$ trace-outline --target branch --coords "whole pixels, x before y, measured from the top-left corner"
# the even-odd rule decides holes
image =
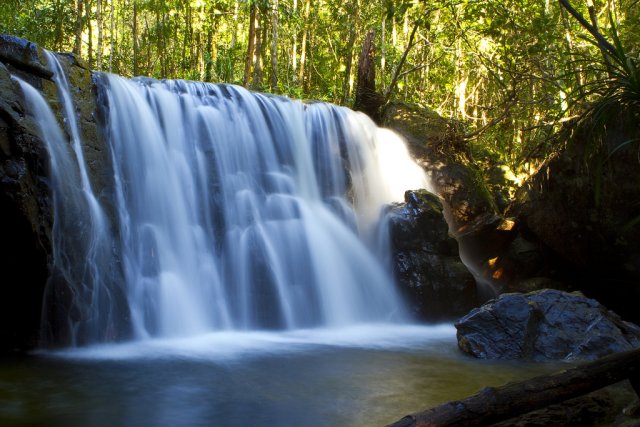
[[[549,375],[545,375],[495,388],[487,387],[472,396],[460,401],[449,402],[425,411],[409,415],[386,427],[462,427],[485,426],[541,408],[583,395],[629,378],[636,394],[640,393],[640,348],[626,352],[613,354],[568,370]]]
[[[593,26],[587,22],[585,18],[577,11],[572,7],[568,0],[559,0],[560,4],[573,16],[574,16],[583,27],[592,34],[602,49],[611,55],[615,57],[617,54],[615,47],[611,43],[607,41],[601,33]]]
[[[509,104],[505,106],[505,108],[503,112],[500,116],[493,119],[483,127],[472,132],[466,134],[462,137],[467,140],[472,139],[478,136],[491,127],[497,124],[506,118],[509,114],[512,107],[517,103],[517,99],[513,98]]]
[[[400,77],[400,73],[409,52],[414,45],[414,38],[417,30],[419,26],[419,20],[414,25],[409,40],[409,42],[397,66],[392,80],[384,96],[383,104],[386,104],[389,100],[393,91],[395,88]]]

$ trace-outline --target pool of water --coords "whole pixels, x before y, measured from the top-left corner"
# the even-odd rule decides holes
[[[452,326],[397,326],[376,325],[342,330],[321,330],[280,333],[257,332],[237,333],[214,333],[189,339],[159,340],[49,352],[38,352],[22,359],[0,360],[0,425],[83,426],[357,426],[383,426],[405,415],[449,400],[462,398],[474,393],[484,386],[501,384],[557,369],[550,365],[480,361],[461,354],[456,347],[455,330]]]

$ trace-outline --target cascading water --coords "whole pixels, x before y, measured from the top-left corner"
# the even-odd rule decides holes
[[[50,295],[59,295],[61,287],[67,290],[66,303],[71,309],[62,315],[71,344],[113,340],[118,323],[126,323],[135,338],[188,336],[214,330],[283,329],[352,325],[356,323],[402,319],[404,311],[384,260],[388,243],[378,224],[384,204],[401,199],[405,189],[426,187],[425,175],[410,158],[400,138],[391,132],[378,128],[364,115],[324,103],[305,104],[280,97],[251,93],[239,87],[181,81],[129,80],[109,74],[96,74],[105,142],[112,158],[112,180],[98,198],[93,193],[70,98],[60,66],[54,65],[72,151],[40,94],[23,83],[25,94],[40,120],[50,153],[55,219],[54,272],[63,277],[51,283]],[[61,304],[47,298],[45,315]],[[58,62],[50,55],[50,65]]]

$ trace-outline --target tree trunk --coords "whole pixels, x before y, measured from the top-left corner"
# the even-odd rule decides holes
[[[89,68],[92,69],[93,67],[93,35],[92,37],[93,32],[91,22],[92,21],[91,16],[91,4],[89,0],[86,0],[85,5],[86,22],[87,26],[88,38],[88,49],[87,47],[88,54],[88,58]]]
[[[264,46],[266,41],[267,29],[266,21],[267,15],[264,9],[259,9],[259,15],[257,21],[258,25],[256,29],[256,38],[254,60],[254,67],[252,87],[257,90],[262,90],[263,70],[263,62]]]
[[[113,71],[113,60],[115,44],[115,37],[114,30],[115,26],[114,11],[114,0],[110,0],[110,44],[109,67],[109,72],[112,73]]]
[[[311,0],[305,0],[303,12],[303,27],[302,29],[303,33],[301,47],[300,61],[300,65],[298,77],[298,81],[304,86],[304,81],[307,50],[307,42],[309,30],[308,29],[309,22],[310,4]]]
[[[55,49],[59,51],[62,50],[63,35],[63,27],[64,15],[63,10],[64,6],[62,5],[60,0],[56,0],[54,7],[54,11],[56,17],[56,21],[55,40],[54,45]]]
[[[245,61],[245,68],[243,82],[243,86],[246,87],[248,86],[251,75],[251,69],[253,61],[254,55],[256,31],[256,22],[257,6],[254,0],[251,4],[250,9],[249,32],[247,53]]]
[[[103,30],[102,2],[101,0],[97,0],[96,7],[96,21],[98,29],[98,37],[96,51],[96,67],[99,72],[102,68],[102,54],[103,34]]]
[[[271,92],[277,92],[278,80],[277,72],[278,72],[277,52],[278,44],[278,0],[273,0],[271,22],[271,47],[270,51],[271,57]]]
[[[75,35],[75,41],[74,46],[73,53],[79,57],[81,56],[83,20],[83,0],[77,0],[76,5],[76,12]]]
[[[382,105],[382,96],[376,92],[375,83],[375,53],[374,44],[375,34],[374,30],[370,30],[364,41],[358,64],[356,90],[354,105],[354,110],[361,111],[367,114],[376,122],[380,122],[380,108]]]
[[[139,54],[138,47],[137,10],[137,0],[133,0],[133,15],[132,32],[133,32],[132,36],[133,40],[132,39],[133,45],[133,75],[136,76],[139,74],[138,63],[138,58]]]
[[[525,413],[580,396],[626,379],[630,379],[636,393],[640,393],[640,348],[626,352],[613,354],[592,362],[584,364],[575,368],[515,383],[511,383],[497,388],[489,387],[461,401],[448,402],[434,408],[404,417],[387,427],[444,427],[451,426],[462,427],[485,426],[515,417]]]
[[[296,24],[294,24],[293,38],[292,55],[291,59],[292,61],[292,75],[293,83],[295,83],[297,79],[297,49],[298,33],[298,29]],[[293,0],[293,13],[295,16],[297,9],[297,0]]]
[[[345,104],[350,94],[351,84],[351,77],[353,57],[353,51],[355,43],[359,21],[359,0],[354,0],[352,6],[352,24],[349,33],[349,39],[347,45],[347,52],[343,85],[342,92],[341,104]]]

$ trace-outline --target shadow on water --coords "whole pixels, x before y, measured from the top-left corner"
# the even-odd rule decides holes
[[[451,326],[431,327],[395,327],[362,335],[362,331],[337,338],[316,331],[303,335],[292,333],[213,334],[195,339],[105,346],[55,353],[37,354],[27,358],[1,362],[0,367],[0,425],[87,426],[295,426],[383,426],[409,413],[449,400],[465,397],[483,387],[525,378],[557,368],[551,365],[485,362],[469,358],[459,353],[455,343],[455,331]]]

